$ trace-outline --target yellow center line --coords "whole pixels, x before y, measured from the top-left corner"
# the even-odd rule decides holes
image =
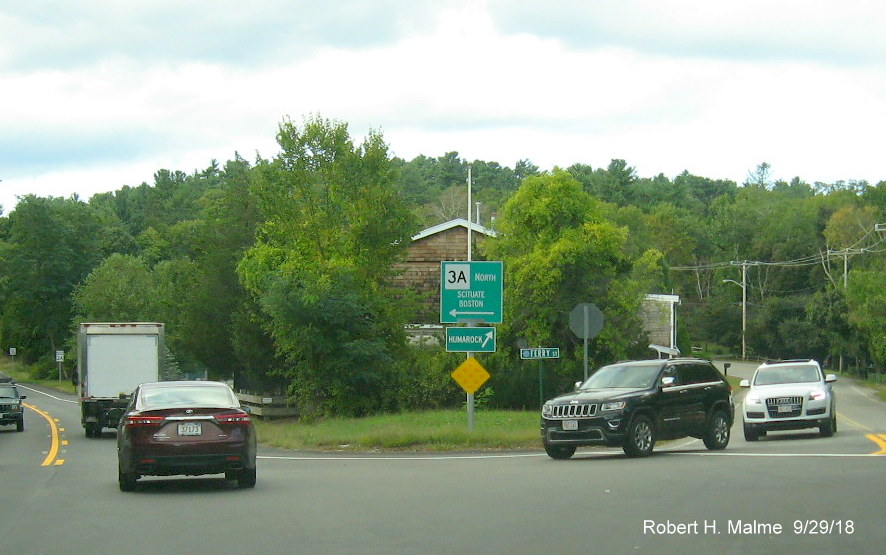
[[[880,435],[872,434],[867,434],[866,437],[877,444],[880,448],[880,451],[871,454],[882,455],[886,455],[886,434],[878,434]]]
[[[58,428],[54,420],[51,416],[32,405],[28,404],[23,405],[34,411],[43,417],[49,423],[51,432],[51,445],[48,454],[40,466],[48,466],[52,465],[58,454],[59,448],[59,437]],[[59,465],[64,463],[64,460],[56,461],[54,464]]]
[[[843,414],[838,412],[837,414],[838,418],[847,422],[854,427],[866,431],[872,432],[873,430],[870,428],[849,418]]]

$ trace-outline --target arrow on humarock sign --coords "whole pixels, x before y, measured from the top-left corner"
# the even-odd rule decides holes
[[[461,316],[490,316],[494,314],[494,312],[486,312],[464,311],[459,311],[454,309],[449,312],[449,314],[454,317]]]
[[[488,342],[493,339],[494,333],[494,331],[491,331],[484,335],[485,339],[483,341],[481,345],[481,348],[485,348]]]

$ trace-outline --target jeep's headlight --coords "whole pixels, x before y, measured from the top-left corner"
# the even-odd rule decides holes
[[[545,416],[550,416],[552,413],[552,405],[548,403],[545,403],[542,408],[542,415]]]
[[[21,405],[19,404],[13,404],[11,407],[11,411],[14,412],[21,412]]]
[[[609,402],[601,404],[601,411],[611,411],[620,410],[624,409],[626,405],[626,401],[618,401],[614,402]]]
[[[816,389],[809,392],[809,400],[820,400],[824,399],[826,396],[826,392],[820,389]]]

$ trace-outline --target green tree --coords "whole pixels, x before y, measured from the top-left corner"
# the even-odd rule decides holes
[[[105,322],[124,321],[161,321],[159,293],[155,278],[143,259],[130,255],[114,254],[107,258],[88,275],[83,282],[76,287],[73,294],[73,300],[75,312],[74,324],[86,321],[101,321]]]
[[[390,285],[394,261],[401,260],[416,225],[393,185],[393,168],[382,135],[372,131],[360,146],[354,144],[344,123],[314,117],[306,120],[302,128],[288,121],[281,123],[277,139],[282,151],[271,161],[258,164],[252,190],[266,219],[255,243],[237,267],[243,284],[255,297],[266,318],[263,322],[288,366],[283,371],[291,381],[289,390],[307,413],[363,414],[382,408],[385,387],[391,383],[395,360],[405,345],[404,327],[408,308]]]
[[[102,245],[103,222],[98,213],[89,206],[75,198],[44,198],[28,195],[21,199],[9,218],[8,238],[0,253],[0,284],[2,288],[2,318],[0,322],[0,343],[18,347],[24,361],[32,362],[42,357],[49,357],[64,343],[73,314],[71,296],[75,287],[103,258]]]
[[[628,231],[605,219],[603,205],[582,191],[582,185],[565,171],[555,170],[553,174],[526,178],[517,193],[505,204],[499,224],[500,237],[485,242],[488,257],[503,260],[505,269],[505,322],[499,329],[499,343],[504,346],[493,359],[501,370],[493,386],[503,402],[518,406],[532,402],[531,372],[519,376],[520,363],[514,360],[513,345],[522,338],[532,345],[561,345],[565,356],[558,367],[557,388],[581,376],[579,342],[568,328],[568,313],[578,302],[594,302],[604,313],[607,322],[600,335],[593,341],[592,356],[598,362],[611,361],[634,354],[642,336],[638,313],[641,298],[663,276],[660,253],[649,252],[641,256],[636,265],[624,255]]]
[[[886,367],[886,270],[882,266],[878,269],[866,270],[853,270],[850,274],[846,298],[849,311],[848,320],[860,333],[868,353],[876,365],[878,371],[883,372]]]

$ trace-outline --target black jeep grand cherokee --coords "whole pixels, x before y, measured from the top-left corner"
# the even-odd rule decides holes
[[[622,362],[602,367],[592,374],[575,392],[560,396],[545,403],[542,409],[541,433],[546,453],[554,459],[566,459],[572,456],[578,446],[598,445],[621,446],[628,456],[640,457],[650,455],[656,441],[662,439],[675,439],[690,436],[702,439],[709,450],[724,449],[728,444],[734,412],[730,385],[710,361],[692,358],[678,358]]]

